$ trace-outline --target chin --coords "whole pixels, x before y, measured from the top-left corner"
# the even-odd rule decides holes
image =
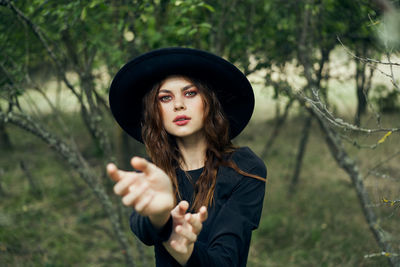
[[[199,136],[201,135],[200,131],[172,131],[168,133],[170,134],[177,138],[186,138],[195,136]]]

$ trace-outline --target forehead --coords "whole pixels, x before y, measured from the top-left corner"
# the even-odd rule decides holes
[[[179,75],[172,75],[174,76],[169,76],[163,80],[161,81],[159,90],[164,89],[182,89],[180,88],[176,88],[176,87],[189,85],[194,83],[187,77]]]

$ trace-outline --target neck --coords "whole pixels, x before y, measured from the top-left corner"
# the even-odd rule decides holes
[[[206,141],[204,135],[196,136],[184,138],[180,138],[176,140],[180,152],[183,158],[183,162],[181,164],[181,168],[186,171],[191,170],[198,169],[204,167],[205,161],[205,155],[207,146]]]

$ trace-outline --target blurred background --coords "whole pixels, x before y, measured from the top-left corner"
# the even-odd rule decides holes
[[[128,221],[130,210],[123,207],[112,191],[112,183],[105,174],[105,164],[111,161],[129,170],[129,160],[133,155],[145,156],[144,147],[123,133],[111,116],[108,104],[108,91],[111,79],[122,65],[139,54],[161,47],[180,46],[207,50],[231,61],[249,77],[256,94],[256,108],[252,120],[244,132],[234,140],[236,146],[250,146],[265,162],[268,168],[267,190],[262,218],[258,230],[253,233],[248,266],[400,266],[400,135],[400,57],[400,17],[398,0],[230,0],[185,0],[116,0],[58,1],[40,0],[0,0],[0,266],[155,266],[152,248],[141,244],[130,231]]]

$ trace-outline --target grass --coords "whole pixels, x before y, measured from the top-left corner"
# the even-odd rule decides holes
[[[387,266],[387,260],[383,257],[364,258],[365,254],[377,253],[381,251],[366,224],[354,189],[346,173],[339,168],[331,156],[317,125],[313,125],[296,194],[288,195],[288,188],[293,170],[302,122],[302,117],[293,117],[284,126],[265,160],[268,168],[267,192],[263,214],[258,230],[254,232],[250,252],[248,266]],[[7,127],[14,146],[13,151],[0,151],[1,187],[4,191],[0,196],[0,266],[124,266],[123,254],[114,238],[109,235],[110,225],[100,205],[86,185],[66,163],[39,140],[14,127]],[[370,168],[396,150],[399,143],[399,135],[394,134],[375,150],[360,150],[349,144],[345,145],[360,166],[363,174]],[[266,138],[272,130],[272,122],[258,120],[252,122],[242,135],[234,141],[241,146],[249,146],[257,153],[261,152]],[[86,131],[76,114],[65,116],[65,120],[78,142],[79,149],[95,164],[100,164]],[[366,182],[374,203],[379,203],[383,195],[389,198],[399,196],[399,180],[381,180],[369,176]],[[399,240],[396,225],[399,218],[398,211],[381,206],[375,209],[382,220],[382,225]],[[399,170],[398,157],[382,165],[379,170],[395,177]],[[130,232],[127,222],[130,211],[124,211],[124,229],[137,259],[136,240]],[[19,165],[23,161],[36,183],[37,191],[33,192],[26,176]],[[366,143],[374,143],[381,137],[381,133],[367,137],[352,136]],[[152,248],[144,248],[148,262],[153,262]],[[390,121],[400,123],[399,118],[393,115]]]

